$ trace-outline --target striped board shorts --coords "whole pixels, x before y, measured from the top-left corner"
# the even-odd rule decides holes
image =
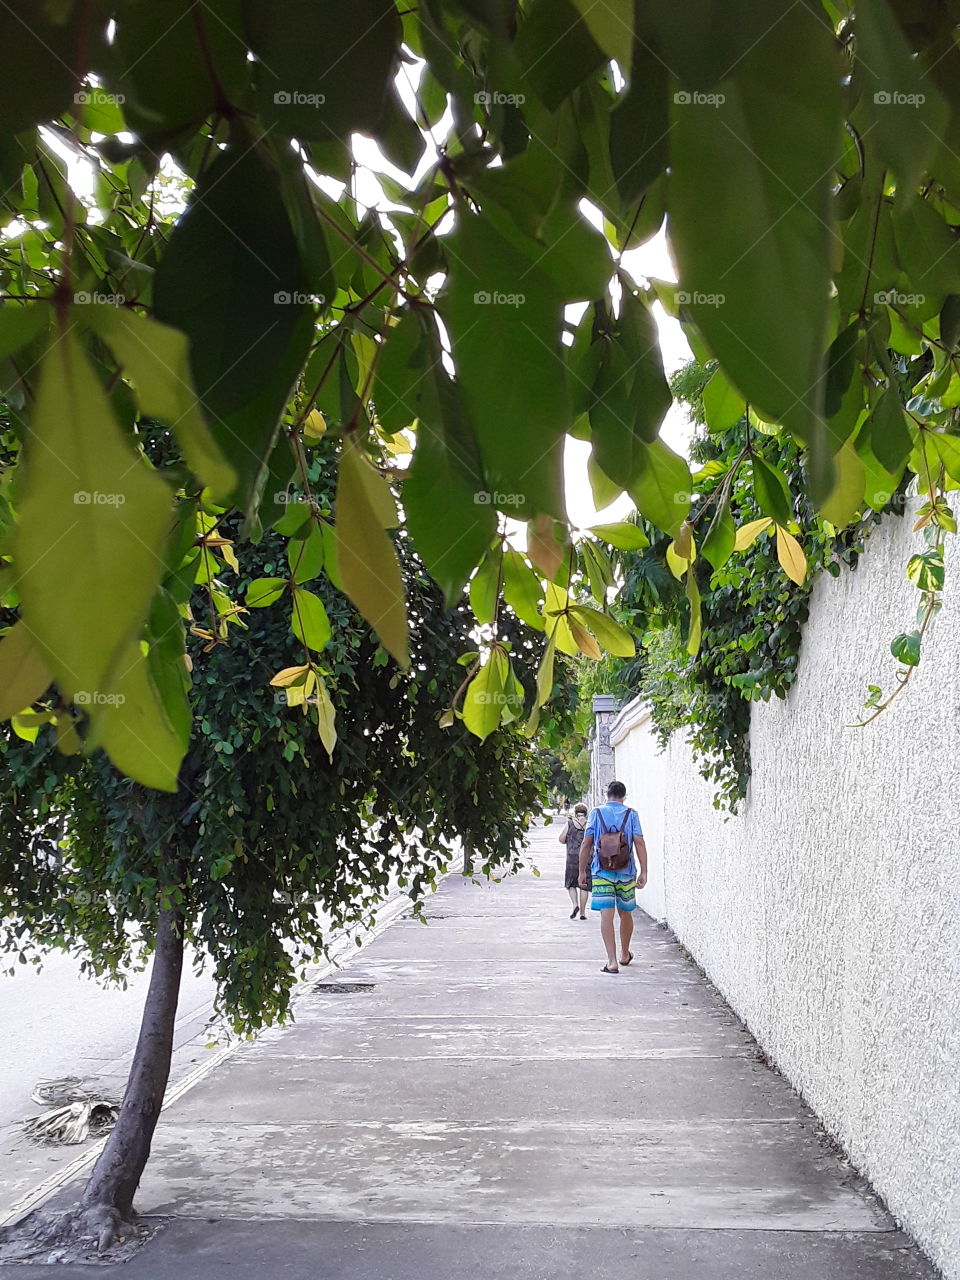
[[[602,910],[616,907],[623,912],[631,912],[635,910],[636,874],[634,870],[628,868],[621,871],[601,871],[593,873],[591,906],[591,910]]]

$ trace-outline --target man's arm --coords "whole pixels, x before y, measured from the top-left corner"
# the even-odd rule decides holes
[[[637,886],[640,890],[645,887],[647,880],[647,852],[644,838],[641,834],[634,836],[634,846],[639,864],[639,872],[637,880]]]
[[[594,839],[592,831],[588,831],[581,842],[579,860],[579,885],[582,890],[589,887],[589,869],[592,858]]]

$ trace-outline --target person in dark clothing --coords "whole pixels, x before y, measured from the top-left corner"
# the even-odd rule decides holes
[[[567,848],[564,883],[573,905],[569,919],[577,918],[578,913],[581,920],[586,920],[586,906],[589,888],[580,888],[579,855],[587,820],[587,809],[585,805],[579,804],[575,806],[573,815],[567,822],[558,841]]]

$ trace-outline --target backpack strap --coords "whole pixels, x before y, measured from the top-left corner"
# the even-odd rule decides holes
[[[633,810],[628,807],[625,812],[623,820],[619,829],[618,830],[621,835],[624,833],[626,825]]]

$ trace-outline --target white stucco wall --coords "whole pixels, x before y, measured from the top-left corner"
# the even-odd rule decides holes
[[[649,823],[659,810],[663,827],[655,840],[667,920],[783,1072],[799,1089],[899,1218],[951,1280],[960,1278],[960,553],[948,548],[945,605],[926,641],[923,662],[897,703],[867,729],[853,729],[869,682],[890,688],[896,665],[888,650],[892,636],[912,627],[919,594],[904,579],[905,560],[919,547],[910,519],[891,519],[873,535],[857,570],[818,580],[805,633],[797,683],[786,702],[753,704],[751,735],[753,776],[747,801],[736,818],[725,821],[681,740],[654,763],[652,738],[632,703],[617,722],[633,721],[616,743],[616,766]]]

